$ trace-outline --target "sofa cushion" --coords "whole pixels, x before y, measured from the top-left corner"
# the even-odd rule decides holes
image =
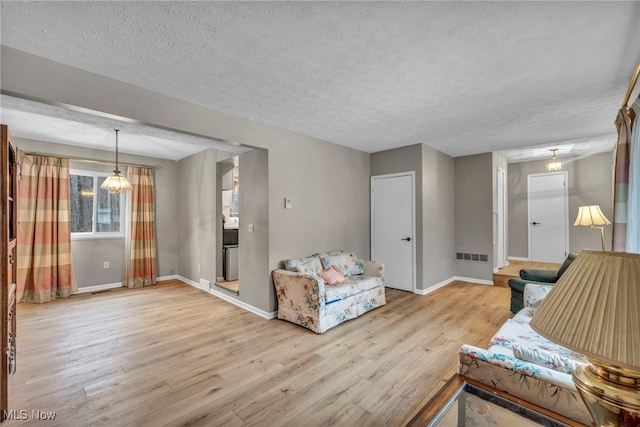
[[[356,294],[357,292],[351,282],[346,282],[348,283],[342,284],[329,286],[325,286],[325,305],[330,305],[336,302],[352,296]]]
[[[340,270],[333,264],[328,270],[318,269],[316,272],[318,276],[324,280],[326,285],[336,285],[343,284],[349,282],[349,279],[344,276]]]
[[[557,354],[540,349],[536,347],[521,345],[514,345],[512,348],[514,356],[518,359],[530,362],[540,366],[546,367],[562,373],[570,374],[579,366],[584,363],[568,358],[562,357]]]
[[[291,259],[285,260],[284,264],[287,271],[298,272],[305,274],[311,274],[315,275],[317,269],[322,268],[322,265],[319,257],[314,255],[314,256],[302,258]]]
[[[528,323],[512,319],[508,319],[502,326],[490,341],[490,351],[494,351],[494,347],[501,347],[511,349],[516,345],[535,347],[542,350],[556,354],[561,357],[571,359],[583,363],[588,363],[586,357],[569,349],[552,342],[533,331]]]
[[[378,287],[382,287],[383,285],[382,279],[378,277],[360,276],[351,276],[348,283],[337,285],[325,286],[325,304],[329,305],[335,302],[361,293]]]
[[[358,260],[354,253],[339,253],[341,254],[334,255],[320,256],[321,261],[324,268],[327,269],[334,265],[340,269],[346,277],[354,275],[362,274],[364,271],[362,264]]]
[[[375,288],[383,286],[383,282],[380,277],[364,276],[350,276],[350,282],[358,292],[361,292]]]

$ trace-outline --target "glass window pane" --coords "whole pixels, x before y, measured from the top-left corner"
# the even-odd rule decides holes
[[[97,188],[98,186],[97,205],[96,232],[120,232],[120,195],[111,194],[107,189],[100,189],[99,187],[106,179],[106,177],[98,177]]]
[[[93,177],[89,176],[74,175],[70,175],[70,210],[71,232],[92,232],[93,214]]]

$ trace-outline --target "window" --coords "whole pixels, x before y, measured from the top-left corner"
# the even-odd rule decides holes
[[[124,233],[121,215],[123,204],[122,195],[115,195],[106,190],[99,188],[103,181],[107,178],[108,174],[71,170],[70,175],[70,215],[71,233],[74,238],[94,238],[123,237]]]

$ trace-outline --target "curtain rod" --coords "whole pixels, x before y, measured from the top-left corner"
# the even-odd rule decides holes
[[[633,74],[627,90],[623,101],[622,108],[628,107],[627,106],[633,90],[638,80],[638,78],[640,74],[640,60],[637,65]]]
[[[79,157],[67,156],[63,156],[46,153],[34,152],[28,152],[20,150],[21,153],[25,155],[30,155],[43,156],[57,158],[90,163],[110,165],[115,165],[115,162],[111,162],[92,159]],[[132,163],[119,161],[120,165],[137,167],[152,168],[156,170],[162,169],[162,167],[158,165],[149,165]]]

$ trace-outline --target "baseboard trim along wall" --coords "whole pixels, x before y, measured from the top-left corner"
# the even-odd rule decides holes
[[[90,293],[95,292],[111,289],[122,288],[124,283],[118,282],[114,283],[98,285],[79,287],[77,292],[74,292],[74,294]]]
[[[431,286],[425,289],[416,289],[415,294],[422,295],[426,295],[455,281],[462,281],[480,284],[493,286],[493,282],[488,280],[472,278],[457,276],[455,276],[438,283]]]
[[[118,282],[114,283],[79,287],[77,292],[73,293],[76,294],[96,292],[104,290],[113,289],[123,287],[123,282]],[[168,276],[156,277],[158,282],[169,280],[174,280],[180,278],[176,275],[172,275]]]
[[[415,293],[419,295],[426,295],[453,282],[455,280],[454,278],[450,278],[445,280],[431,286],[425,289],[416,289]]]
[[[518,261],[529,261],[529,258],[527,257],[519,257],[509,256],[508,258],[509,260]]]
[[[473,278],[457,276],[454,276],[453,280],[463,281],[468,282],[480,284],[493,286],[493,281],[489,280]]]
[[[177,280],[178,279],[192,286],[205,291],[212,295],[232,304],[244,309],[252,313],[269,320],[277,317],[277,311],[273,312],[267,312],[260,309],[237,299],[232,296],[226,294],[213,289],[203,289],[200,284],[196,282],[181,276],[177,276]]]
[[[229,295],[223,293],[214,289],[210,289],[209,293],[219,298],[231,303],[252,313],[269,320],[277,317],[277,311],[273,312],[267,312],[262,310],[258,308],[243,302]]]

